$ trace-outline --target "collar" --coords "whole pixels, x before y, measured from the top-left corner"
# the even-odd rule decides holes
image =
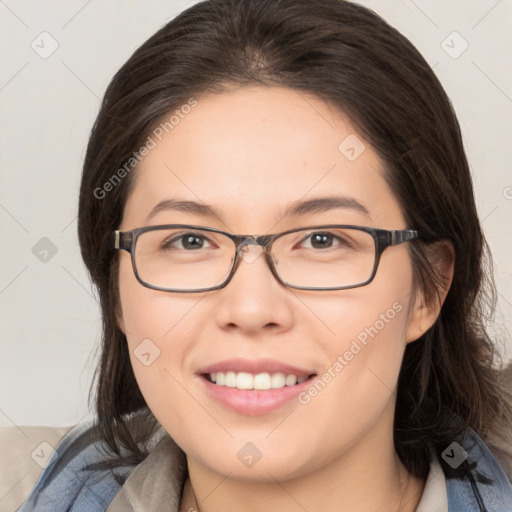
[[[172,512],[178,512],[180,504],[183,486],[188,472],[185,454],[168,434],[164,432],[163,436],[143,462],[137,465],[125,482],[108,507],[105,512],[146,512],[150,510],[156,510]]]
[[[417,507],[415,512],[448,512],[448,498],[445,475],[437,457],[434,455],[431,459],[430,468],[421,499]]]

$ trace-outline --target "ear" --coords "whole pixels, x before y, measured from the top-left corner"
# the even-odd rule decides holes
[[[432,265],[436,268],[436,272],[440,278],[435,280],[435,289],[430,297],[426,297],[423,291],[418,287],[413,305],[410,312],[409,323],[407,331],[407,343],[413,342],[422,336],[426,331],[432,327],[439,315],[442,306],[452,283],[454,270],[455,256],[453,245],[449,240],[442,240],[432,245],[427,256]]]

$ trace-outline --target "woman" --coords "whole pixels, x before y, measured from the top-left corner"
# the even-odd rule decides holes
[[[216,0],[195,4],[161,29],[134,53],[110,83],[89,141],[81,182],[78,230],[83,259],[99,292],[103,317],[103,345],[96,386],[97,423],[77,426],[68,434],[21,510],[124,510],[215,511],[219,510],[426,511],[511,510],[512,487],[504,471],[510,451],[512,400],[500,380],[494,346],[484,327],[484,311],[493,304],[492,276],[484,261],[487,248],[476,212],[470,173],[455,112],[435,75],[412,44],[373,12],[355,4],[333,0]]]

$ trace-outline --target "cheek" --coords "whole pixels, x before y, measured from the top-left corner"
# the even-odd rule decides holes
[[[200,298],[195,295],[165,293],[142,286],[136,279],[128,255],[127,257],[120,261],[119,280],[119,290],[123,320],[129,342],[133,344],[146,338],[154,339],[155,343],[176,337],[175,333],[192,325],[189,315]]]
[[[327,356],[325,371],[318,379],[326,383],[336,383],[331,387],[333,393],[338,393],[342,400],[347,389],[351,389],[351,394],[360,398],[366,395],[370,397],[375,396],[373,388],[385,386],[388,390],[394,388],[398,375],[405,346],[408,322],[409,293],[399,294],[395,293],[384,296],[368,295],[364,292],[359,295],[331,302],[330,306],[321,308],[322,324],[327,325],[330,335],[317,337],[317,344]],[[334,308],[333,303],[339,307]]]
[[[197,338],[186,319],[191,307],[188,301],[174,300],[167,298],[163,300],[150,293],[134,289],[132,295],[125,295],[123,306],[123,313],[126,319],[128,348],[132,367],[139,388],[149,408],[160,423],[170,432],[177,432],[191,420],[190,407],[190,397],[185,388],[184,370],[187,366],[188,356],[193,346],[193,340]],[[188,332],[183,331],[188,327]]]
[[[300,300],[305,304],[311,313],[311,323],[316,323],[318,330],[317,340],[322,342],[327,352],[334,356],[349,350],[354,346],[353,352],[357,352],[358,345],[365,349],[365,354],[388,359],[405,348],[406,336],[410,313],[412,296],[412,270],[407,252],[402,250],[403,254],[394,254],[389,258],[384,254],[379,265],[376,276],[369,285],[344,291],[338,291],[331,294],[304,297]],[[350,352],[346,357],[351,358]]]
[[[158,414],[172,396],[172,402],[176,403],[185,398],[179,384],[182,380],[182,372],[187,360],[187,356],[193,345],[193,340],[197,338],[195,331],[200,322],[193,322],[191,313],[200,298],[182,295],[178,297],[152,290],[141,285],[134,276],[131,266],[125,262],[121,262],[119,274],[119,289],[123,319],[131,362],[138,385],[149,407],[158,418]]]
[[[307,306],[319,320],[315,324],[326,333],[317,337],[317,344],[328,357],[324,373],[318,377],[315,388],[303,396],[303,403],[317,401],[317,405],[339,422],[352,422],[356,416],[363,422],[379,412],[394,393],[406,344],[411,305],[412,271],[407,253],[403,252],[393,258],[382,258],[376,277],[368,286],[350,290],[330,297],[303,299]]]
[[[336,334],[321,339],[322,349],[327,356],[327,362],[324,370],[300,396],[301,410],[297,415],[297,420],[308,424],[308,431],[317,434],[311,440],[314,451],[319,460],[328,460],[336,453],[342,453],[377,425],[384,414],[392,421],[392,411],[394,395],[405,345],[408,312],[407,305],[391,293],[385,300],[362,296],[357,300],[343,301],[341,314],[331,311],[332,329]]]

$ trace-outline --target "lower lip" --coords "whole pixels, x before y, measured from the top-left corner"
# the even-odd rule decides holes
[[[309,378],[302,383],[291,386],[286,386],[282,388],[265,390],[240,390],[236,388],[225,386],[220,386],[210,382],[203,376],[199,377],[205,387],[207,394],[214,399],[231,410],[241,414],[253,416],[269,413],[278,409],[288,402],[295,398],[309,386],[316,377],[316,375]]]

